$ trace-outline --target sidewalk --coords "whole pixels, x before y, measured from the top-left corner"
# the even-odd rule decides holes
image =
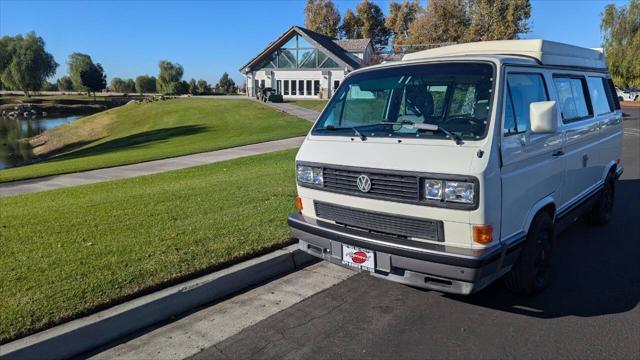
[[[275,103],[267,102],[262,104],[264,104],[282,112],[302,118],[310,121],[315,122],[320,113],[316,111],[287,103]]]
[[[222,161],[283,150],[296,148],[301,145],[304,137],[297,137],[273,141],[196,154],[158,160],[128,165],[60,175],[18,181],[0,184],[0,197],[15,195],[87,184],[146,175],[214,163]]]

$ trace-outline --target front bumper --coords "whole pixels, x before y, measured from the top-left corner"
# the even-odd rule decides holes
[[[307,253],[339,265],[353,269],[342,263],[342,243],[375,251],[375,271],[371,275],[412,286],[459,294],[469,294],[483,288],[508,271],[518,256],[522,239],[511,242],[509,246],[499,245],[489,249],[466,249],[437,244],[424,243],[360,231],[306,217],[299,213],[289,216],[288,221],[293,237],[299,240],[299,248]]]

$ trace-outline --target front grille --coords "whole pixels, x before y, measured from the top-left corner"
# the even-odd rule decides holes
[[[329,168],[325,167],[323,171],[324,188],[328,190],[339,192],[352,193],[362,196],[381,197],[387,199],[391,199],[405,201],[419,201],[419,184],[417,176],[391,174],[387,174],[367,171],[363,172],[344,169]],[[371,188],[369,192],[365,193],[359,190],[357,186],[357,178],[363,174],[368,176],[371,181]]]
[[[437,241],[444,241],[442,222],[428,219],[404,217],[362,210],[325,203],[316,201],[314,203],[316,216],[320,218],[333,221],[340,225],[348,226],[368,231],[406,238],[418,238]]]

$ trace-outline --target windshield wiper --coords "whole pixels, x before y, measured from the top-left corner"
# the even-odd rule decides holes
[[[420,130],[433,131],[440,131],[449,137],[458,145],[462,145],[464,142],[462,138],[458,135],[446,129],[441,126],[435,124],[423,123],[418,123],[410,121],[405,120],[396,122],[387,121],[351,127],[338,127],[331,125],[329,125],[323,129],[332,131],[339,130],[352,130],[362,141],[366,141],[368,138],[357,129],[363,127],[368,127],[378,125],[392,125],[408,126],[413,127]]]
[[[435,131],[440,131],[451,138],[458,145],[462,145],[464,142],[462,138],[458,135],[454,133],[439,125],[426,123],[418,123],[410,121],[404,120],[403,121],[393,122],[387,121],[378,123],[385,125],[393,125],[410,126],[420,130]]]
[[[366,141],[367,137],[357,130],[358,127],[338,127],[331,125],[329,125],[324,128],[324,130],[336,131],[334,130],[352,130],[362,141]]]

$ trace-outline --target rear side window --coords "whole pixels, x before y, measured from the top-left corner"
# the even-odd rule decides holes
[[[606,79],[599,77],[588,77],[589,92],[595,114],[598,115],[605,114],[613,111],[613,103],[611,98],[605,89],[609,86],[605,83]]]
[[[507,96],[505,110],[505,115],[504,134],[509,135],[526,132],[529,128],[530,124],[529,113],[529,105],[534,102],[547,101],[548,99],[544,80],[541,74],[525,73],[510,73],[507,78]]]
[[[620,103],[617,94],[614,83],[611,79],[607,79],[608,87],[608,93],[611,98],[612,98],[613,104],[614,109],[619,110],[621,109]]]
[[[581,77],[576,77],[554,76],[554,81],[558,94],[559,105],[562,113],[563,121],[568,122],[577,121],[591,116],[593,113],[588,97],[588,92],[585,79]]]

